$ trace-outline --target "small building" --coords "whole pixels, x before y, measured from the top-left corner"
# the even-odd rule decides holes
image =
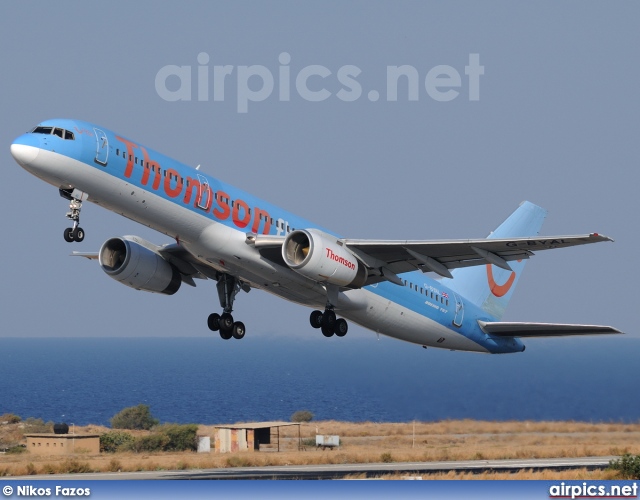
[[[31,453],[45,455],[67,455],[77,453],[84,453],[92,455],[96,455],[100,453],[100,443],[99,434],[64,434],[41,433],[37,434],[29,434],[25,435],[27,442],[27,448]]]
[[[196,436],[197,444],[197,452],[200,453],[209,453],[211,448],[211,440],[210,436]]]
[[[300,430],[300,423],[284,422],[274,421],[272,422],[262,422],[237,424],[226,426],[217,426],[215,432],[215,453],[224,453],[242,451],[259,451],[261,446],[267,446],[275,451],[280,451],[280,427],[298,425],[298,449],[301,445]]]

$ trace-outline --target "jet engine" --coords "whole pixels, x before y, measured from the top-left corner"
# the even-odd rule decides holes
[[[124,236],[109,239],[102,246],[99,252],[99,262],[102,269],[112,278],[134,289],[157,293],[172,295],[179,289],[182,282],[180,272],[161,256],[155,249],[159,248],[143,239],[135,236]]]
[[[282,255],[285,262],[291,269],[304,276],[318,282],[353,288],[360,288],[365,284],[367,277],[367,271],[363,264],[350,252],[341,245],[335,237],[316,229],[296,230],[288,234],[282,247]]]

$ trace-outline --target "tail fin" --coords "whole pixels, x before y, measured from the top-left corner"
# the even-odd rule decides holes
[[[513,272],[496,267],[490,264],[465,268],[456,269],[452,271],[453,279],[443,278],[442,283],[458,294],[477,305],[493,317],[499,320],[503,315],[527,260],[509,262]],[[537,236],[547,214],[546,210],[525,200],[498,228],[489,235],[487,239],[498,238]]]

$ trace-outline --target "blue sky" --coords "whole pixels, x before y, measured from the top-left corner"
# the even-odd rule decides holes
[[[72,2],[44,3],[3,2],[0,8],[0,50],[3,66],[0,141],[4,167],[2,289],[2,336],[207,336],[206,315],[219,309],[214,283],[207,282],[169,297],[134,291],[106,277],[94,262],[68,257],[71,250],[94,251],[112,235],[135,234],[162,245],[167,238],[96,206],[85,204],[81,219],[87,235],[82,245],[69,245],[62,239],[67,202],[51,187],[22,170],[9,155],[10,141],[46,118],[81,118],[118,132],[261,197],[352,238],[423,239],[484,237],[526,199],[549,210],[543,234],[603,233],[617,242],[543,253],[530,261],[504,319],[509,320],[611,324],[637,337],[633,301],[639,271],[634,251],[640,244],[636,224],[638,197],[639,36],[637,3],[553,2],[403,2],[399,3],[187,2],[173,4],[119,2],[105,4]],[[308,326],[308,310],[256,291],[238,296],[235,315],[246,323],[249,335],[298,336],[314,335]],[[275,77],[274,91],[261,102],[250,102],[246,113],[238,113],[239,67],[261,65]],[[167,101],[157,91],[156,76],[167,65],[192,66],[192,101]],[[207,53],[210,82],[216,66],[232,65],[223,100],[198,100],[197,70],[200,53]],[[461,74],[457,97],[449,101],[434,100],[424,85],[431,69],[444,64]],[[413,66],[419,75],[418,100],[410,101],[402,84],[395,102],[386,99],[387,66]],[[326,67],[331,75],[309,79],[309,88],[329,90],[328,99],[312,103],[297,92],[295,77],[312,64]],[[346,66],[359,68],[360,97],[350,102],[340,99],[338,71]],[[485,70],[479,78],[479,99],[474,101],[465,68],[474,53]],[[281,65],[290,71],[290,101],[279,99]],[[348,335],[375,338],[374,334],[353,326]],[[562,341],[565,349],[589,339]],[[175,91],[178,80],[169,78],[165,85]],[[284,52],[291,58],[287,65],[279,62]],[[381,98],[369,99],[373,89]]]

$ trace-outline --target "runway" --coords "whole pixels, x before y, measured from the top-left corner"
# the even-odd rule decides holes
[[[516,472],[522,470],[565,470],[585,468],[591,470],[606,468],[611,460],[619,457],[603,457],[500,460],[382,463],[354,464],[303,465],[204,469],[196,470],[99,473],[40,475],[25,476],[6,478],[12,480],[202,480],[275,479],[340,479],[353,475],[364,475],[369,478],[393,474],[421,476],[437,473],[446,473],[450,471],[479,473],[492,471],[499,472]]]

